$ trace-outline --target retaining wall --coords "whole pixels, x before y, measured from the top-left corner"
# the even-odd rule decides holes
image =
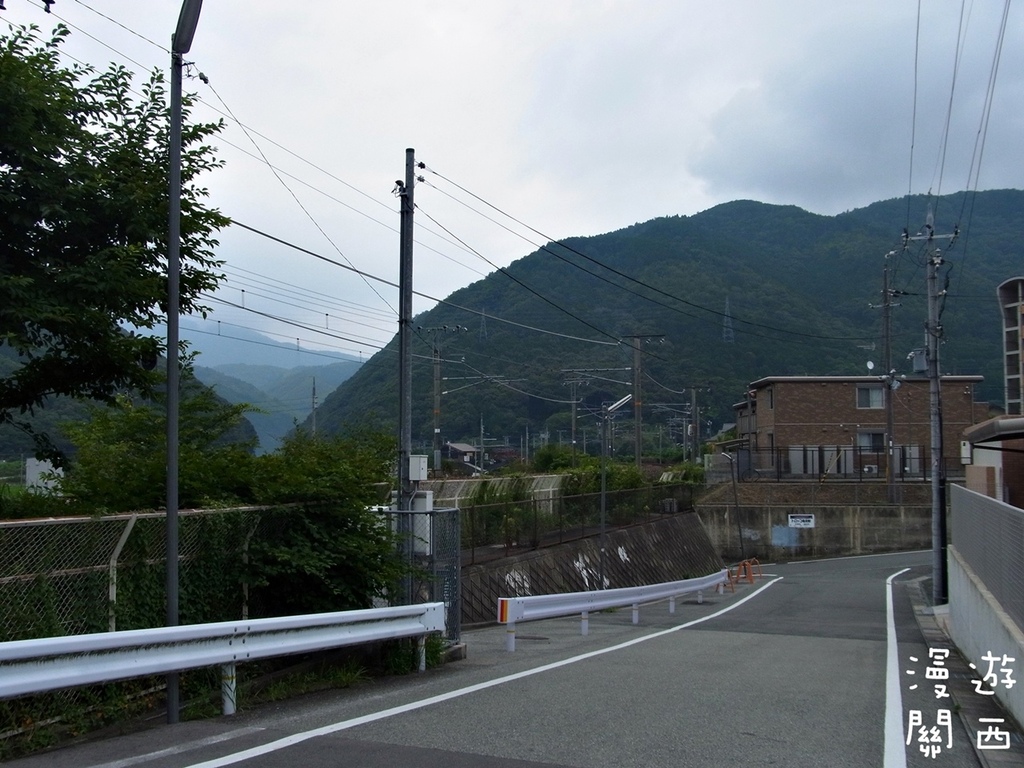
[[[462,573],[463,623],[467,624],[496,621],[497,598],[592,590],[600,587],[600,538],[594,537],[520,555],[493,563],[464,567]],[[606,588],[637,586],[679,580],[712,574],[724,566],[697,514],[687,513],[641,525],[608,531],[605,556],[604,579]]]
[[[735,508],[731,505],[699,504],[697,512],[716,550],[728,561],[757,557],[763,562],[814,557],[846,556],[931,548],[931,507],[918,505],[779,505]]]

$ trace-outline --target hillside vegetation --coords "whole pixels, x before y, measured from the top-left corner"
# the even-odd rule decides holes
[[[941,274],[947,294],[943,312],[942,372],[985,375],[978,397],[1001,404],[1000,318],[995,286],[1021,272],[1018,233],[1024,229],[1024,191],[1001,190],[937,198],[913,197],[880,202],[835,216],[816,215],[795,207],[737,200],[694,215],[659,218],[603,235],[554,243],[457,292],[413,322],[417,326],[463,325],[471,331],[443,340],[443,377],[480,377],[480,385],[458,388],[472,380],[445,382],[441,410],[442,437],[454,441],[478,435],[482,418],[488,436],[518,445],[525,432],[568,430],[571,369],[622,369],[632,366],[631,335],[662,335],[643,344],[643,396],[645,424],[663,423],[669,411],[656,408],[688,402],[691,388],[696,388],[706,431],[732,420],[732,404],[741,399],[749,382],[768,375],[865,375],[867,361],[882,362],[881,311],[883,270],[888,252],[897,305],[893,312],[893,360],[898,373],[910,373],[909,352],[924,345],[925,265],[920,242],[902,248],[902,231],[920,232],[931,208],[937,234],[960,229]],[[393,429],[397,418],[397,339],[324,401],[318,415],[318,428],[331,431],[356,422]],[[413,440],[428,445],[432,434],[431,338],[420,336],[413,341]],[[580,426],[594,433],[595,422],[587,413],[631,390],[630,371],[582,373]]]

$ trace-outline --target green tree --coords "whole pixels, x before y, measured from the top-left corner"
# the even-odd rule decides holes
[[[381,435],[365,433],[354,436],[322,438],[300,431],[288,437],[276,453],[259,458],[257,483],[262,502],[294,502],[265,514],[260,533],[253,541],[249,557],[249,575],[254,587],[251,595],[257,605],[272,606],[275,613],[294,614],[370,607],[372,598],[393,589],[407,569],[398,556],[397,539],[386,517],[370,508],[387,500],[394,452],[393,441]]]
[[[166,316],[169,118],[162,74],[154,72],[133,101],[131,73],[117,65],[98,75],[90,67],[62,65],[58,51],[69,30],[59,26],[45,43],[35,27],[12,28],[0,37],[0,225],[0,344],[17,352],[20,365],[0,379],[0,422],[12,423],[53,396],[83,397],[108,402],[124,390],[152,393],[159,379],[153,370],[160,344],[154,339],[122,330],[125,326],[150,330]],[[198,297],[218,284],[214,234],[228,219],[203,204],[208,192],[196,182],[202,173],[220,166],[205,140],[221,128],[219,123],[187,125],[183,131],[180,311],[204,311]],[[44,435],[36,435],[41,453],[53,452]]]
[[[74,447],[74,457],[60,483],[60,490],[67,498],[94,511],[111,512],[157,509],[165,507],[166,492],[166,410],[162,404],[135,401],[120,395],[112,406],[92,406],[90,420],[63,425]],[[252,501],[253,444],[238,440],[239,427],[249,406],[225,404],[210,390],[185,377],[179,423],[179,500],[183,508]]]

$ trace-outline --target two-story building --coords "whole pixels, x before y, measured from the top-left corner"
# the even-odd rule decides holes
[[[792,477],[830,475],[885,475],[887,414],[885,404],[886,381],[880,376],[782,376],[762,378],[749,384],[746,399],[734,406],[740,439],[750,458],[743,463],[752,471]],[[930,463],[931,417],[929,382],[925,377],[898,377],[892,381],[893,477],[923,477]],[[960,474],[960,442],[965,429],[988,418],[988,404],[975,402],[974,391],[982,376],[941,376],[942,426],[946,474]]]

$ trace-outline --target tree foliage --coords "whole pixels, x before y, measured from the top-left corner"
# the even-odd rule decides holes
[[[166,495],[166,410],[163,404],[119,396],[112,406],[93,406],[88,421],[66,423],[63,427],[74,447],[74,457],[59,485],[65,497],[93,512],[118,512],[164,508]],[[254,497],[252,444],[234,439],[248,406],[226,404],[218,400],[212,390],[198,385],[189,377],[185,377],[179,422],[179,502],[184,508],[253,501]]]
[[[116,65],[101,73],[80,65],[63,66],[58,50],[69,31],[59,26],[47,42],[40,39],[37,28],[20,27],[0,36],[0,221],[0,345],[16,351],[21,365],[0,379],[0,422],[9,422],[58,395],[111,402],[119,392],[134,390],[150,394],[158,379],[151,370],[160,346],[154,339],[122,330],[126,325],[148,330],[163,319],[167,309],[168,153],[169,123],[163,75],[155,71],[133,99],[131,73]],[[197,183],[200,174],[220,166],[206,140],[220,128],[219,124],[195,124],[183,129],[180,311],[203,311],[198,297],[218,284],[214,233],[228,221],[219,212],[203,205],[208,192]]]

